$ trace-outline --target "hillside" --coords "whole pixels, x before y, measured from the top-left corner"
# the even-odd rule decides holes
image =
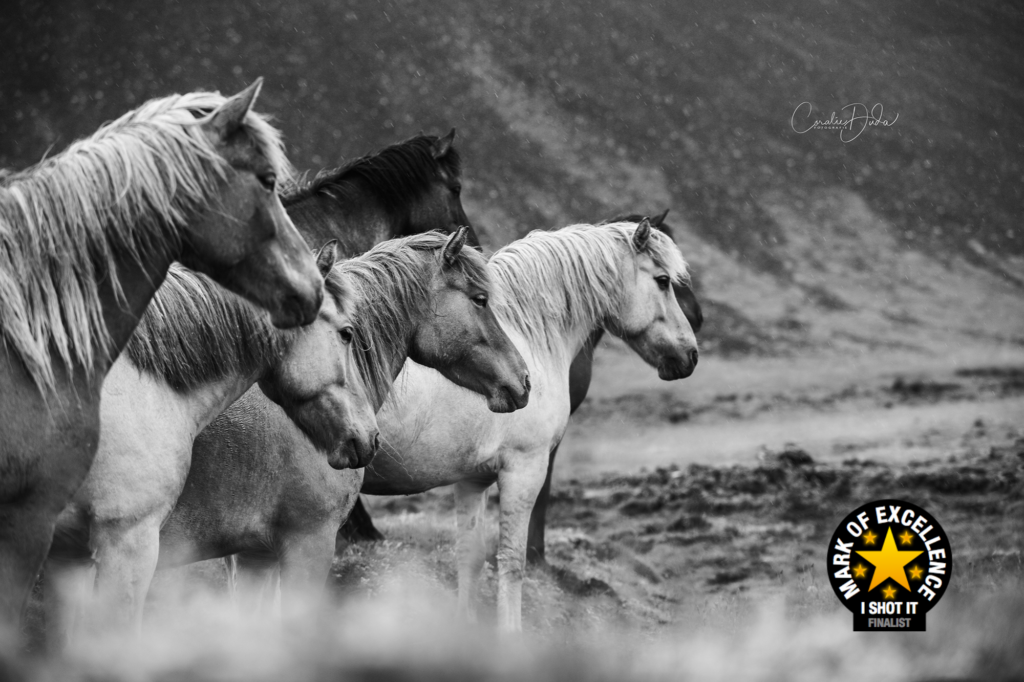
[[[601,0],[573,5],[546,1],[328,2],[324,0],[203,3],[192,0],[140,6],[128,0],[21,2],[0,11],[0,166],[24,166],[152,96],[199,88],[235,91],[260,74],[268,79],[259,107],[276,115],[300,169],[332,165],[415,133],[457,126],[464,160],[466,209],[492,247],[532,229],[596,219],[624,210],[673,209],[672,220],[708,307],[707,348],[730,353],[789,353],[805,348],[864,351],[882,348],[942,349],[967,344],[1024,344],[1024,232],[1020,223],[1024,172],[1024,12],[1001,2],[784,1],[767,8],[751,3]],[[834,131],[793,132],[795,107],[806,100],[822,120],[851,103],[882,104],[889,127],[870,127],[848,144]]]

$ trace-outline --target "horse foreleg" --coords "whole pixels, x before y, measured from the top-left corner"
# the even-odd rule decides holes
[[[281,559],[281,600],[283,617],[288,622],[297,621],[315,610],[322,597],[333,562],[337,527],[336,523],[306,534],[287,539],[283,547]]]
[[[141,630],[146,597],[153,579],[159,554],[160,533],[159,518],[145,518],[128,526],[122,523],[94,523],[90,531],[90,541],[95,551],[97,571],[96,577],[95,598],[90,620],[95,625],[131,630],[135,635],[141,634]]]
[[[550,453],[547,470],[547,474],[530,516],[527,544],[527,561],[531,564],[542,565],[546,564],[545,551],[545,536],[546,514],[552,479],[553,466],[558,450],[558,445]]]
[[[499,544],[497,556],[498,570],[498,628],[503,631],[518,632],[522,630],[522,585],[525,569],[526,545],[530,515],[543,484],[546,469],[547,451],[530,455],[525,455],[518,460],[515,467],[501,470],[498,480],[500,499],[500,515]]]
[[[58,653],[66,649],[73,639],[78,622],[85,612],[92,594],[94,577],[94,565],[90,559],[57,559],[51,556],[46,561],[43,576],[43,601],[45,617],[45,632],[47,649],[52,653]]]
[[[279,567],[277,556],[262,552],[260,553],[241,553],[225,558],[229,577],[229,584],[236,607],[241,615],[249,616],[264,612],[269,614],[274,600],[277,571]]]
[[[485,559],[482,535],[482,526],[486,500],[486,492],[490,484],[474,481],[462,481],[455,484],[455,502],[457,526],[456,553],[458,565],[458,610],[461,615],[471,621],[475,621],[476,614],[475,609],[476,584]]]

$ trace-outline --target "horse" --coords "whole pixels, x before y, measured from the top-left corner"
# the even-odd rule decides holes
[[[527,544],[527,560],[532,564],[545,565],[545,523],[554,463],[559,448],[556,443],[550,454],[546,477],[530,516]],[[571,363],[569,373],[570,415],[574,414],[586,398],[591,380],[594,353],[605,332],[602,327],[591,332],[587,342]],[[703,311],[694,293],[692,284],[689,280],[685,282],[672,282],[675,297],[695,334],[699,333],[703,324]],[[651,226],[673,238],[672,228],[664,222],[670,210],[666,210],[649,218]],[[644,218],[639,214],[623,214],[601,222],[603,223],[624,222],[638,222]]]
[[[586,397],[591,381],[593,354],[605,331],[601,327],[591,333],[587,342],[570,364],[569,377],[570,415],[574,414]],[[546,479],[531,513],[527,544],[527,560],[532,564],[545,564],[545,520],[554,462],[558,449],[556,444],[550,455]],[[376,540],[385,538],[375,527],[361,500],[357,500],[343,529],[345,539],[362,539]],[[695,333],[699,333],[703,323],[703,314],[690,282],[673,282],[673,288],[677,301]],[[664,222],[669,210],[665,210],[649,218],[650,226],[672,237],[671,227]],[[637,214],[624,214],[601,222],[640,222],[644,216]]]
[[[332,471],[311,442],[304,438],[256,391],[248,392],[195,438],[188,480],[161,533],[159,567],[167,567],[236,554],[239,592],[250,593],[279,564],[282,604],[295,608],[297,594],[324,587],[333,558],[336,536],[358,494],[362,476],[361,470]],[[383,242],[362,256],[339,263],[337,269],[357,291],[357,362],[376,406],[382,405],[407,358],[426,368],[463,393],[482,394],[480,400],[494,413],[525,407],[530,393],[525,363],[495,318],[486,260],[476,249],[465,248],[466,228],[449,237],[430,233]]]
[[[438,230],[449,234],[464,226],[468,227],[467,244],[479,248],[479,240],[461,204],[461,159],[453,144],[456,132],[453,127],[446,136],[419,135],[357,159],[337,168],[322,170],[311,178],[299,178],[284,190],[283,203],[302,234],[312,243],[321,243],[330,239],[338,239],[341,257],[349,258],[364,253],[381,241]]]
[[[291,174],[278,132],[252,110],[261,80],[233,97],[201,92],[153,100],[100,128],[95,134],[28,169],[5,176],[0,185],[0,445],[0,623],[16,624],[49,548],[55,520],[88,471],[98,442],[100,396],[104,377],[130,337],[171,263],[177,259],[270,311],[274,324],[285,328],[310,322],[322,299],[321,280],[307,248],[284,211],[277,194],[277,180]]]
[[[173,265],[120,358],[113,364],[102,391],[100,443],[91,470],[59,518],[43,575],[48,645],[56,651],[70,639],[74,615],[81,614],[91,626],[141,626],[145,598],[155,570],[160,530],[186,480],[194,437],[251,386],[258,383],[295,425],[314,438],[333,425],[332,437],[338,444],[326,454],[333,467],[362,466],[373,456],[377,437],[374,415],[359,381],[355,381],[352,355],[354,292],[334,270],[337,243],[329,242],[315,258],[327,292],[315,322],[297,330],[276,330],[262,311],[215,286],[207,277]]]
[[[462,181],[461,158],[454,145],[456,130],[452,129],[443,137],[421,134],[351,161],[337,168],[321,170],[311,178],[305,177],[296,180],[284,190],[283,203],[302,234],[313,244],[329,239],[338,239],[342,257],[352,257],[364,253],[382,240],[434,231],[453,233],[461,226],[468,227],[467,244],[479,248],[479,239],[461,203]],[[385,537],[375,528],[361,501],[357,500],[350,519],[341,530],[343,536],[353,539],[381,540]]]
[[[621,338],[665,380],[683,379],[693,373],[698,354],[695,335],[672,293],[672,283],[688,283],[687,266],[672,240],[642,222],[571,226],[555,231],[535,231],[496,252],[489,261],[501,293],[495,312],[529,366],[533,384],[529,406],[509,416],[489,414],[479,400],[456,390],[416,365],[408,362],[384,408],[377,413],[383,440],[379,454],[364,471],[362,492],[375,495],[415,494],[438,486],[454,484],[457,516],[458,609],[472,619],[471,598],[484,558],[479,534],[488,487],[497,481],[500,494],[500,523],[498,560],[498,623],[501,630],[521,631],[521,597],[528,519],[545,477],[550,450],[560,441],[569,419],[569,367],[596,327],[604,328]]]

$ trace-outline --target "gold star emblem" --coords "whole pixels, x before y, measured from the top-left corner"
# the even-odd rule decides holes
[[[911,578],[916,580],[920,580],[923,572],[919,567],[914,566],[909,570]]]
[[[901,544],[906,545],[911,544],[913,539],[913,535],[909,533],[910,532],[905,530],[903,534],[900,535]]]
[[[875,541],[877,537],[873,532],[869,530],[868,532],[864,534],[864,538],[865,544],[870,545],[874,545]]]
[[[892,599],[895,597],[896,591],[893,587],[889,586],[882,590],[882,591],[886,599]]]
[[[866,567],[862,565],[858,565],[852,570],[856,578],[861,578],[865,577],[866,573]]]
[[[924,552],[916,550],[901,551],[897,549],[891,528],[888,528],[882,550],[878,551],[856,551],[864,558],[875,566],[869,590],[871,590],[888,578],[892,578],[897,583],[909,591],[910,587],[906,576],[905,565]]]

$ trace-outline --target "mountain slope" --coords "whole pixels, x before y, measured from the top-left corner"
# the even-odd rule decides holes
[[[806,347],[874,348],[880,346],[941,347],[941,343],[1021,343],[1024,338],[1024,231],[1020,227],[1024,165],[1024,52],[1020,46],[1024,12],[1001,2],[830,2],[736,3],[604,0],[586,3],[439,0],[433,3],[391,2],[180,1],[144,7],[127,0],[22,2],[2,10],[0,92],[0,165],[23,166],[151,96],[203,87],[234,91],[259,74],[268,78],[259,107],[276,115],[299,168],[332,165],[418,132],[456,126],[466,165],[466,209],[493,247],[532,229],[602,218],[624,210],[657,211],[668,206],[709,308],[708,342],[722,351],[782,351]],[[889,127],[870,127],[848,144],[833,129],[796,134],[790,122],[799,104],[810,101],[817,119],[852,103],[881,104]]]

